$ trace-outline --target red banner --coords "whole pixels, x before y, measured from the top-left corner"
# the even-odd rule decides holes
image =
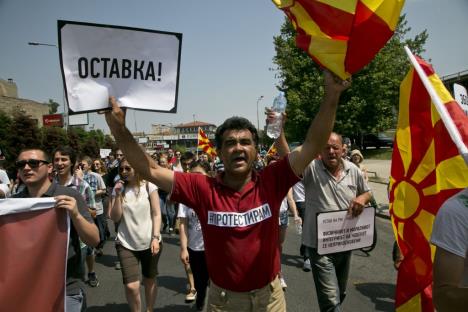
[[[64,123],[63,122],[63,118],[62,114],[50,114],[48,115],[43,115],[43,125],[46,127],[53,127],[51,126],[63,127]]]
[[[68,224],[66,210],[44,209],[40,210],[12,213],[5,215],[0,215],[0,311],[64,311],[65,299],[66,262],[68,238]]]

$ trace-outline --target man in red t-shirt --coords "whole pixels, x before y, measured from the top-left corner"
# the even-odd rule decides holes
[[[205,246],[205,252],[211,283],[208,302],[208,311],[282,311],[286,310],[284,295],[278,279],[279,266],[278,233],[279,207],[288,190],[298,181],[304,169],[318,154],[327,141],[334,124],[336,110],[341,92],[349,86],[349,81],[342,81],[325,70],[325,95],[319,111],[312,122],[303,145],[292,152],[286,157],[258,173],[253,168],[257,153],[258,135],[256,129],[246,118],[236,117],[229,118],[217,129],[215,141],[218,155],[223,162],[225,170],[215,178],[189,173],[174,172],[158,166],[156,162],[142,151],[125,125],[125,116],[114,98],[109,99],[113,112],[106,112],[106,120],[117,142],[128,157],[128,161],[143,178],[155,184],[160,188],[171,193],[171,199],[184,204],[195,210],[201,223]]]

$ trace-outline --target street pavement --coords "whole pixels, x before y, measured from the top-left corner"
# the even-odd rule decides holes
[[[372,190],[374,196],[379,206],[376,212],[378,216],[385,218],[390,218],[389,211],[389,202],[388,198],[387,187],[390,175],[391,162],[390,160],[386,160],[366,159],[362,164],[366,167],[368,171],[369,181],[369,186]]]
[[[348,294],[343,306],[344,311],[394,311],[394,296],[396,273],[392,266],[391,253],[393,241],[393,235],[389,220],[377,217],[378,242],[375,249],[368,254],[358,251],[353,251],[353,257],[348,285]],[[177,235],[172,236],[163,234],[164,246],[159,265],[158,287],[158,295],[154,311],[174,312],[179,311],[195,311],[190,303],[185,303],[186,281],[184,270],[179,258],[179,240]],[[287,308],[289,312],[319,311],[311,272],[303,272],[302,267],[302,260],[299,254],[300,237],[296,233],[291,219],[283,250],[282,267],[288,286],[286,293]],[[104,248],[104,256],[97,258],[96,269],[100,282],[100,286],[96,288],[87,287],[88,301],[88,312],[116,312],[129,310],[126,301],[120,271],[113,268],[117,258],[113,241],[108,241]]]

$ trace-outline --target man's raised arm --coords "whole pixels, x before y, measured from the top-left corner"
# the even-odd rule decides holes
[[[125,126],[125,113],[118,105],[114,97],[110,97],[109,101],[112,106],[112,111],[106,112],[105,115],[106,121],[119,147],[124,153],[125,157],[134,169],[140,174],[142,178],[155,184],[160,188],[168,192],[172,191],[173,176],[173,172],[170,170],[159,166],[149,155],[145,153],[137,142],[136,142],[131,133]]]
[[[289,161],[294,172],[299,176],[301,175],[306,167],[318,154],[325,145],[328,140],[334,125],[336,112],[340,95],[346,89],[351,85],[350,81],[340,79],[327,70],[324,70],[325,92],[324,97],[317,114],[314,118],[308,130],[304,143],[291,152],[289,156]]]

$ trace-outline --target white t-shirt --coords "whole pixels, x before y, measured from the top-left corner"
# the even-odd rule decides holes
[[[147,190],[146,182],[143,182],[140,186],[138,195],[135,191],[138,190],[134,188],[124,190],[122,205],[123,212],[118,229],[117,239],[125,248],[136,251],[143,250],[150,248],[153,227],[151,215],[151,210],[149,196]],[[148,185],[148,190],[150,194],[157,190],[157,186],[147,181]]]
[[[465,259],[465,267],[463,275],[462,286],[467,287],[468,285],[468,187],[450,198],[442,205],[437,214],[434,222],[431,239],[431,243],[447,251]]]
[[[302,181],[298,181],[293,187],[293,198],[295,202],[304,202],[305,200],[304,185]]]
[[[198,251],[204,251],[204,242],[200,222],[194,210],[188,207],[183,204],[179,204],[178,217],[187,219],[187,226],[188,246],[191,250]]]
[[[280,213],[283,212],[289,211],[288,210],[289,206],[288,205],[287,196],[286,196],[281,203],[280,209]]]
[[[1,169],[0,170],[0,184],[5,184],[9,186],[10,185],[10,181],[7,174],[5,170]]]

